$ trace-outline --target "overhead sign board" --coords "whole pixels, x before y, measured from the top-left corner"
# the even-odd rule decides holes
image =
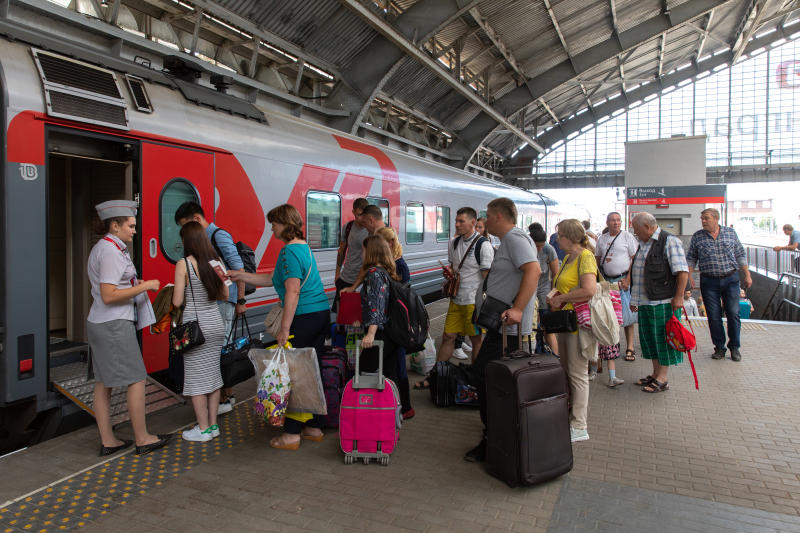
[[[626,205],[652,205],[687,204],[725,203],[726,185],[694,185],[692,186],[648,187],[630,187],[626,189]]]

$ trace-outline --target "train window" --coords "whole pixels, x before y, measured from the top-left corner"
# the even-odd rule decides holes
[[[383,219],[385,226],[390,227],[389,208],[389,201],[381,198],[367,197],[369,204],[378,206],[380,208],[383,215]]]
[[[200,203],[200,199],[196,190],[191,183],[183,179],[177,178],[166,184],[162,191],[160,201],[160,238],[162,250],[167,259],[175,263],[183,257],[183,247],[180,235],[180,227],[174,220],[175,213],[180,205],[188,201]]]
[[[409,244],[418,244],[423,242],[424,238],[424,207],[422,203],[418,202],[408,202],[406,206],[406,222],[405,227],[406,235],[406,242]]]
[[[325,192],[309,191],[307,195],[306,234],[308,244],[313,249],[329,249],[338,247],[341,221],[341,199],[338,194]]]
[[[533,218],[531,215],[527,215],[526,218],[526,225],[525,223],[526,228],[530,226],[533,222]]]
[[[524,226],[524,222],[523,215],[520,214],[519,216],[518,214],[517,225],[519,228],[523,228]]]
[[[436,231],[436,238],[437,242],[448,241],[450,237],[450,208],[446,206],[437,206]]]
[[[487,211],[485,210],[480,210],[479,214],[479,218],[486,218],[487,214]]]

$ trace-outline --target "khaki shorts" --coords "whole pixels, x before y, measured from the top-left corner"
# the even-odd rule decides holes
[[[480,331],[472,322],[472,318],[475,308],[475,304],[459,305],[451,301],[449,305],[444,328],[444,333],[459,334],[467,336],[476,336],[480,335]]]

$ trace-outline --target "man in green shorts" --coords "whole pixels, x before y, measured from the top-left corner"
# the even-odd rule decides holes
[[[643,358],[652,360],[653,374],[640,379],[636,384],[641,386],[643,392],[654,393],[668,390],[667,374],[669,366],[683,362],[683,353],[672,348],[667,344],[665,328],[667,322],[674,313],[678,316],[683,305],[683,293],[688,279],[689,271],[683,248],[678,238],[658,228],[655,217],[649,213],[641,212],[633,218],[633,230],[640,244],[633,260],[630,272],[631,311],[638,311],[640,344]]]

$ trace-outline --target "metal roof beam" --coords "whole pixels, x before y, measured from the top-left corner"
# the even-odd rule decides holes
[[[354,134],[358,132],[359,125],[369,111],[372,100],[390,78],[404,62],[406,55],[403,50],[383,35],[379,35],[350,62],[350,66],[342,74],[341,81],[327,98],[328,106],[339,107],[350,112],[347,117],[332,121],[330,125],[338,129]],[[391,26],[408,40],[418,39],[415,48],[430,59],[428,52],[420,49],[444,27],[469,11],[479,0],[473,0],[465,5],[459,0],[420,0],[398,16]],[[389,25],[386,21],[379,19],[384,24]]]
[[[657,78],[661,77],[663,73],[663,68],[665,51],[666,47],[666,33],[663,33],[660,38],[659,52],[658,55]]]
[[[339,0],[345,5],[388,39],[391,43],[402,51],[434,72],[444,81],[468,100],[479,107],[493,121],[506,127],[521,139],[533,147],[538,147],[537,143],[528,135],[518,128],[503,115],[491,106],[468,86],[464,84],[441,66],[439,62],[431,58],[426,52],[421,50],[402,33],[377,16],[368,8],[356,0]]]
[[[618,39],[609,39],[573,56],[571,60],[564,61],[533,78],[528,79],[525,85],[513,90],[495,102],[495,106],[499,113],[509,116],[514,114],[530,102],[580,75],[595,66],[656,37],[674,27],[694,19],[727,2],[727,0],[695,0],[673,7],[669,15],[661,13],[631,28],[620,33]],[[481,113],[465,128],[459,132],[457,138],[449,149],[461,156],[462,167],[468,163],[472,155],[485,138],[496,126],[496,122],[487,113]]]
[[[697,60],[701,57],[705,43],[710,33],[710,28],[714,14],[714,10],[709,12],[706,18],[704,26],[701,33],[701,37],[698,44],[698,48],[695,56],[695,60]]]
[[[509,48],[505,44],[501,38],[488,21],[480,12],[478,7],[475,7],[470,10],[470,13],[478,24],[484,31],[494,45],[508,62],[516,73],[524,78],[526,77],[522,68]]]
[[[752,0],[737,29],[736,39],[732,46],[734,53],[732,64],[735,64],[741,56],[748,42],[753,34],[759,26],[760,22],[763,17],[767,0]]]
[[[685,80],[693,78],[704,72],[709,72],[719,65],[730,64],[733,57],[733,51],[711,56],[685,69],[666,74],[657,80],[631,90],[628,95],[632,101],[641,101],[652,94],[656,94]],[[627,102],[621,96],[595,106],[594,111],[598,119],[591,118],[590,113],[583,113],[561,122],[558,128],[553,128],[536,139],[549,150],[557,141],[566,140],[567,136],[579,131],[588,125],[596,124],[597,120],[610,116],[615,112],[628,106]],[[787,34],[779,27],[778,30],[751,41],[745,49],[745,53],[762,48],[775,41],[785,38]],[[508,166],[509,173],[513,175],[530,177],[530,167]],[[535,157],[537,153],[527,147],[519,152],[518,158],[528,158]],[[521,172],[527,167],[527,175]]]

